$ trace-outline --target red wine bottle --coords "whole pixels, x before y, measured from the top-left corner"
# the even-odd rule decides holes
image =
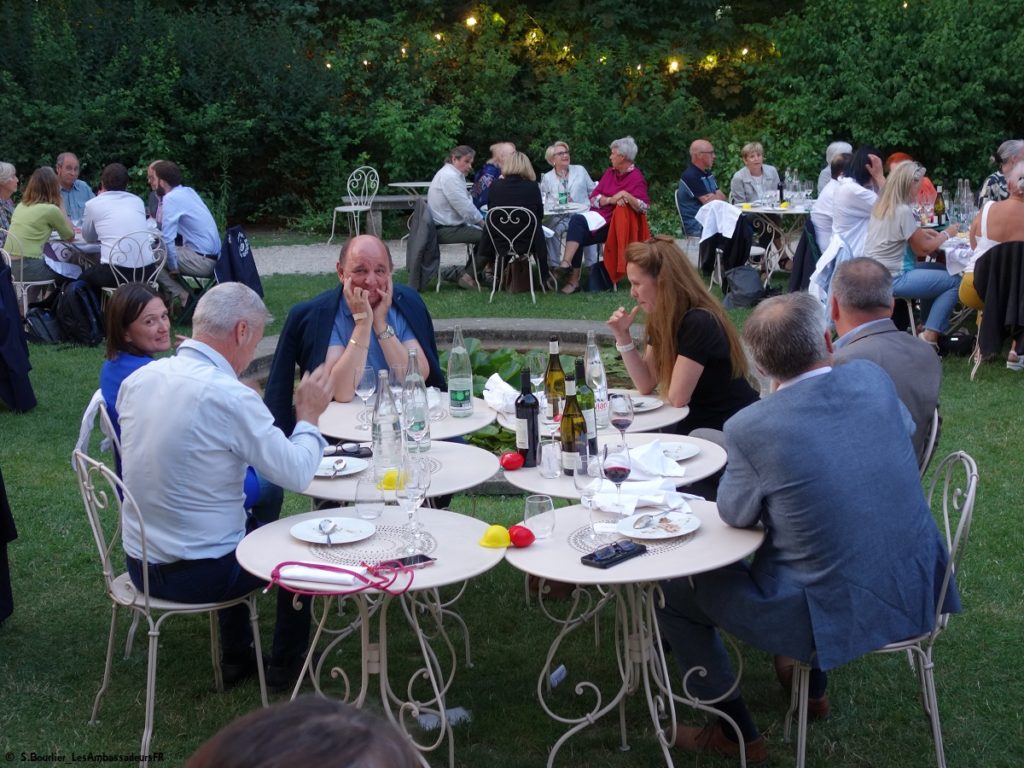
[[[515,401],[516,427],[516,442],[517,450],[524,460],[523,466],[529,468],[537,466],[539,449],[539,402],[532,392],[529,369],[522,369],[521,374],[521,393]]]

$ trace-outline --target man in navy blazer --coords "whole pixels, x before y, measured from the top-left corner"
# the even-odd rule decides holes
[[[830,314],[839,337],[834,343],[836,365],[856,359],[870,360],[883,368],[893,381],[898,395],[915,421],[913,444],[919,462],[924,458],[933,416],[937,407],[942,376],[941,363],[933,348],[922,340],[897,329],[891,318],[894,305],[891,273],[879,262],[866,256],[844,262],[836,268],[831,285]]]
[[[279,339],[265,390],[264,399],[278,426],[288,434],[294,423],[292,400],[296,365],[302,374],[326,362],[332,367],[332,382],[335,386],[335,399],[351,400],[354,382],[351,374],[341,382],[333,369],[347,364],[346,353],[359,357],[359,363],[385,367],[387,362],[406,365],[406,345],[417,345],[421,360],[429,369],[425,377],[427,385],[445,389],[445,378],[440,368],[432,320],[422,299],[414,289],[392,282],[393,260],[384,241],[370,235],[361,235],[346,242],[342,248],[337,267],[340,285],[290,309]],[[339,389],[345,389],[347,396],[338,397]]]
[[[723,427],[729,460],[717,494],[721,519],[735,527],[765,526],[766,539],[752,560],[698,576],[663,583],[666,605],[658,614],[662,635],[669,641],[682,672],[704,666],[708,676],[692,675],[687,689],[704,700],[725,695],[736,682],[716,626],[766,651],[813,664],[810,699],[825,700],[825,672],[888,643],[931,631],[948,555],[920,487],[916,458],[910,438],[914,426],[889,377],[871,361],[853,361],[833,369],[830,358],[831,346],[820,304],[806,293],[791,293],[762,302],[747,321],[743,335],[759,369],[773,380],[773,393],[730,418]],[[738,755],[734,733],[719,721],[701,728],[678,726],[674,744],[683,750]],[[736,722],[744,738],[748,762],[766,760],[766,747],[737,687],[718,707]],[[960,610],[955,587],[947,593],[946,611]]]

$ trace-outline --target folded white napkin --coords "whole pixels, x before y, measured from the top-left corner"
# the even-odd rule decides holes
[[[428,387],[427,391],[428,409],[434,409],[440,407],[442,404],[442,393],[437,387]]]
[[[497,374],[493,373],[484,385],[483,398],[488,405],[496,411],[515,414],[515,401],[520,393]]]
[[[713,200],[701,206],[697,212],[695,217],[702,227],[701,242],[716,234],[721,233],[724,237],[731,238],[734,233],[736,224],[741,212],[738,208],[722,200]]]
[[[964,272],[969,266],[973,266],[974,259],[973,252],[968,241],[960,235],[949,240],[942,248],[946,257],[946,268],[948,273],[955,276]]]
[[[594,498],[594,503],[597,508],[607,512],[618,512],[624,516],[633,515],[638,508],[648,508],[660,511],[669,511],[682,508],[685,504],[686,495],[671,491],[667,491],[655,493],[637,494],[627,493],[627,488],[624,484],[621,502],[615,493],[598,493]]]
[[[285,581],[303,581],[348,586],[363,583],[352,574],[323,570],[305,565],[287,565],[280,568],[280,578]],[[348,567],[348,570],[365,575],[366,569],[358,566]]]
[[[680,478],[685,476],[685,468],[675,461],[665,456],[663,446],[659,439],[650,443],[629,450],[630,458],[632,466],[629,480],[647,480],[665,477]]]

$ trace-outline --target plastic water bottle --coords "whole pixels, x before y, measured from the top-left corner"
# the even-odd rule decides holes
[[[449,397],[449,411],[453,417],[467,417],[472,415],[473,411],[472,393],[473,389],[473,377],[471,361],[464,342],[461,326],[457,324],[455,328],[453,344],[449,355],[447,373]]]
[[[587,331],[587,344],[585,353],[586,379],[588,385],[593,392],[595,400],[595,413],[597,428],[601,429],[609,426],[608,397],[608,391],[606,374],[601,357],[599,348],[596,343],[595,331]]]
[[[410,348],[408,354],[407,371],[402,390],[402,415],[406,422],[408,451],[428,452],[431,446],[430,427],[430,413],[427,389],[423,378],[419,371],[416,348]],[[419,439],[412,437],[413,433],[420,435]]]
[[[378,383],[372,421],[372,431],[371,436],[373,456],[374,478],[379,482],[386,481],[389,471],[397,482],[397,474],[401,467],[403,446],[401,418],[389,385],[387,370],[379,370],[378,375]]]

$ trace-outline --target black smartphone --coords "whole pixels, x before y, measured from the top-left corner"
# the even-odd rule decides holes
[[[428,567],[436,562],[436,558],[422,554],[416,554],[395,559],[387,562],[396,562],[405,567],[417,569]]]
[[[581,557],[581,563],[591,567],[606,569],[625,561],[646,553],[648,547],[628,539],[623,539],[601,547],[593,552]]]

